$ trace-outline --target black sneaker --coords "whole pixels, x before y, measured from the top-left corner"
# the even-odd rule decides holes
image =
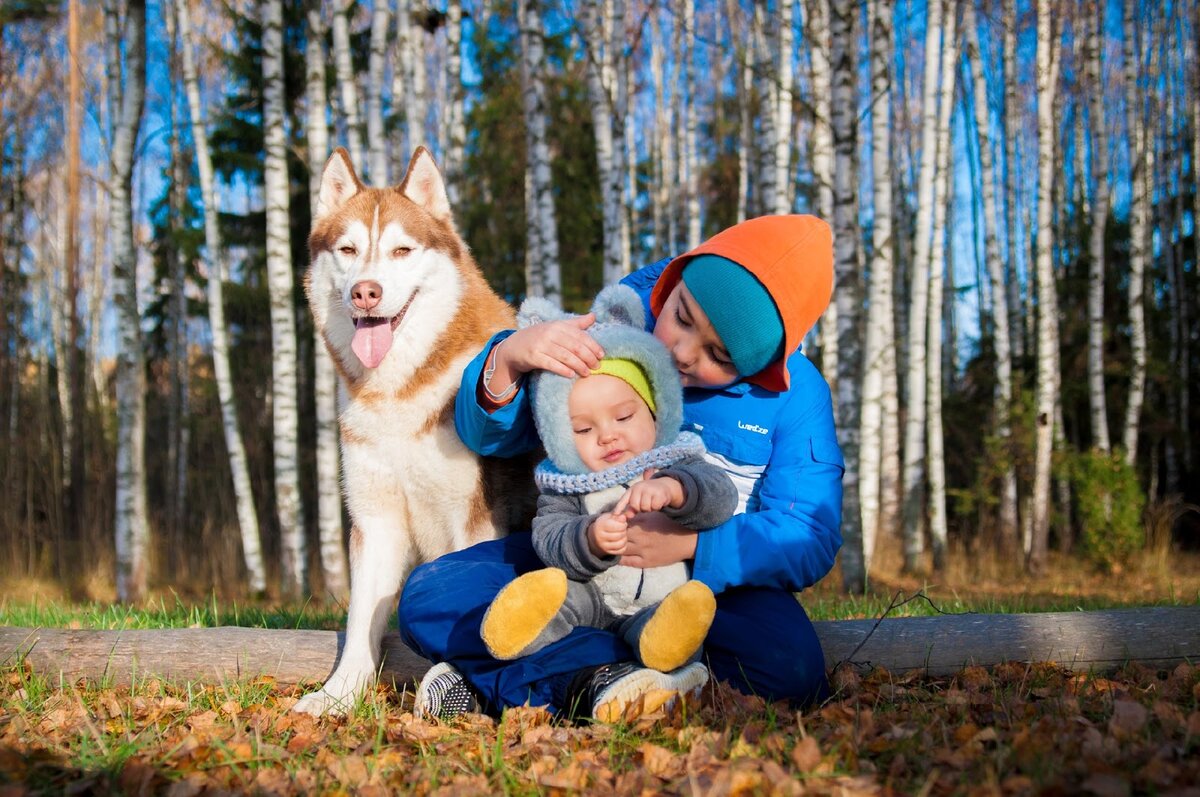
[[[624,662],[586,669],[576,675],[568,691],[567,709],[568,717],[589,716],[605,723],[627,722],[660,709],[669,710],[681,697],[697,696],[709,679],[708,669],[702,663],[696,662],[666,673],[644,667],[634,663]]]
[[[450,720],[467,713],[481,713],[481,706],[477,693],[456,668],[444,662],[435,665],[426,672],[417,688],[414,703],[414,713],[419,717],[429,719]]]

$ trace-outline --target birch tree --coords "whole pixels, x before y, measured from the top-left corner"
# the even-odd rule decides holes
[[[383,104],[384,82],[387,65],[387,46],[391,21],[390,5],[387,0],[374,0],[371,20],[366,99],[368,166],[370,182],[379,188],[390,185],[388,146],[384,125]]]
[[[1103,363],[1105,260],[1105,237],[1109,203],[1109,187],[1107,175],[1107,140],[1104,107],[1105,89],[1101,64],[1100,40],[1105,18],[1103,0],[1096,0],[1090,4],[1090,18],[1087,22],[1086,75],[1091,133],[1091,170],[1095,184],[1092,203],[1089,239],[1088,320],[1087,376],[1093,447],[1106,454],[1110,451]]]
[[[611,41],[606,31],[606,24],[611,15],[611,0],[586,0],[581,12],[582,42],[587,59],[586,82],[596,142],[597,161],[601,188],[604,248],[603,255],[603,284],[613,284],[627,273],[625,266],[627,259],[622,250],[621,172],[617,159],[617,142],[613,132],[615,114],[605,75],[613,74]]]
[[[1000,252],[998,230],[1000,219],[997,200],[996,172],[992,154],[990,106],[974,2],[962,3],[967,60],[970,66],[976,131],[979,149],[983,211],[981,221],[984,236],[986,269],[991,292],[991,309],[997,380],[993,404],[997,436],[1005,446],[1011,443],[1011,405],[1013,393],[1011,342],[1005,271]],[[1006,461],[1002,476],[999,500],[999,538],[1001,550],[1010,555],[1015,552],[1017,544],[1017,485],[1015,467],[1011,461]]]
[[[683,34],[681,49],[683,77],[682,85],[687,94],[683,103],[683,121],[684,145],[680,150],[685,200],[684,211],[687,234],[686,247],[690,250],[701,243],[701,215],[697,135],[698,125],[698,104],[696,96],[695,61],[696,24],[694,0],[681,0],[681,11]]]
[[[1036,256],[1037,323],[1037,358],[1035,464],[1033,492],[1033,536],[1029,559],[1030,572],[1039,573],[1045,568],[1050,520],[1050,485],[1056,398],[1059,388],[1057,299],[1053,268],[1053,251],[1054,241],[1052,196],[1055,170],[1055,146],[1054,107],[1058,73],[1058,56],[1052,21],[1053,13],[1051,0],[1037,0],[1037,30],[1038,178]]]
[[[209,147],[196,63],[192,48],[191,22],[188,0],[175,0],[180,34],[182,67],[203,206],[207,273],[207,299],[214,373],[221,412],[223,432],[233,485],[244,560],[250,589],[254,593],[263,593],[266,587],[265,569],[262,556],[259,526],[232,380],[227,326],[225,321],[223,284],[225,279],[224,252],[219,224],[219,213],[214,182],[214,172]]]
[[[1016,0],[1002,0],[1002,55],[1005,92],[1002,124],[1005,146],[1005,224],[1007,236],[1007,290],[1006,294],[1008,317],[1015,321],[1010,326],[1010,346],[1014,359],[1024,358],[1024,329],[1019,320],[1024,316],[1020,292],[1018,256],[1018,196],[1017,137],[1022,128],[1017,93],[1019,78],[1017,73],[1016,54],[1017,25],[1016,20]]]
[[[63,404],[66,438],[64,472],[67,477],[67,522],[76,535],[83,532],[84,470],[84,446],[83,423],[85,410],[83,368],[80,345],[79,294],[80,248],[79,243],[80,207],[80,138],[83,103],[82,98],[80,50],[81,45],[79,0],[68,0],[68,43],[67,148],[66,201],[64,268],[66,277],[67,311],[66,337],[62,363],[67,391]]]
[[[424,54],[425,35],[423,28],[413,23],[413,0],[397,0],[396,70],[393,85],[393,102],[404,108],[404,124],[405,146],[396,148],[393,154],[393,172],[397,174],[403,173],[412,152],[426,142],[424,129],[427,113],[426,99],[427,95]]]
[[[793,136],[792,110],[793,96],[793,48],[794,42],[793,29],[795,22],[795,0],[779,0],[776,45],[776,72],[778,76],[778,87],[775,111],[774,127],[775,137],[774,145],[775,195],[771,203],[773,214],[786,214],[792,211],[791,145]]]
[[[526,169],[531,201],[526,208],[527,239],[537,242],[536,251],[537,262],[527,270],[526,295],[544,296],[560,305],[562,291],[550,156],[546,133],[547,115],[544,73],[545,58],[541,0],[518,0],[518,13],[522,59],[523,107],[526,129]],[[529,280],[531,271],[539,278],[532,284]]]
[[[319,329],[314,328],[313,335],[316,431],[317,511],[318,541],[325,593],[339,598],[348,596],[350,586],[345,548],[339,469],[339,440],[337,404],[338,382],[336,370]],[[323,0],[308,0],[306,10],[308,33],[305,51],[306,73],[306,134],[308,149],[310,208],[315,216],[324,164],[330,150],[327,113],[326,67],[324,41]]]
[[[873,200],[872,253],[863,361],[860,468],[859,490],[862,513],[863,569],[868,577],[879,526],[884,453],[882,449],[883,399],[888,350],[892,348],[894,339],[893,240],[893,211],[890,134],[892,124],[891,113],[892,7],[888,0],[872,0],[870,7],[871,141]]]
[[[943,318],[944,276],[947,271],[946,219],[950,202],[950,171],[952,163],[950,132],[957,69],[956,0],[946,0],[943,21],[943,41],[940,66],[941,82],[938,104],[935,183],[934,188],[929,274],[926,339],[928,344],[926,378],[927,419],[926,424],[927,455],[928,509],[933,566],[936,571],[944,571],[947,542],[946,491],[944,432],[942,421],[943,361]],[[919,326],[920,320],[914,317],[913,324]],[[950,346],[955,346],[951,335]]]
[[[911,572],[918,570],[923,549],[922,522],[924,504],[927,344],[926,318],[928,313],[934,179],[936,167],[937,103],[942,40],[942,1],[929,0],[926,27],[924,75],[922,102],[921,151],[918,178],[917,207],[909,305],[909,326],[906,386],[907,408],[903,452],[903,532],[904,568]]]
[[[829,27],[829,0],[806,0],[806,38],[809,43],[810,75],[813,102],[812,171],[816,189],[815,209],[818,216],[825,219],[833,219],[833,148],[831,126],[831,95]],[[822,374],[836,392],[839,355],[838,348],[838,308],[836,303],[832,303],[819,322],[820,358]]]
[[[298,597],[305,589],[305,536],[300,504],[298,459],[297,342],[293,300],[294,283],[291,263],[283,59],[283,17],[282,0],[265,0],[262,4],[263,56],[264,192],[266,219],[266,255],[272,341],[272,406],[274,473],[277,511],[281,540],[283,594]]]
[[[132,176],[145,96],[146,8],[144,0],[127,0],[122,28],[115,5],[110,3],[105,5],[108,46],[107,63],[113,133],[111,152],[111,232],[114,289],[117,312],[118,343],[117,354],[117,422],[115,532],[117,567],[117,596],[123,602],[135,602],[144,596],[148,587],[149,535],[144,454],[145,418],[145,385],[136,264],[137,255],[133,229]]]
[[[445,40],[446,50],[445,75],[447,94],[444,107],[446,136],[446,147],[443,168],[449,202],[452,208],[458,208],[460,200],[463,176],[462,172],[465,153],[466,132],[465,127],[465,92],[462,76],[461,42],[462,36],[462,0],[448,0],[446,4]]]
[[[841,446],[847,464],[843,479],[842,562],[844,586],[849,592],[861,592],[867,587],[863,558],[862,522],[858,488],[860,402],[862,357],[858,307],[861,302],[857,192],[857,138],[856,61],[858,4],[852,0],[834,0],[830,5],[830,28],[834,158],[834,202],[833,225],[835,248],[835,295],[838,306],[838,416]]]
[[[333,0],[332,40],[335,71],[338,88],[338,95],[346,130],[346,144],[356,168],[361,169],[364,162],[364,149],[362,137],[357,82],[351,54],[349,11],[355,0]]]
[[[1136,0],[1124,0],[1124,42],[1123,49],[1126,115],[1129,152],[1131,195],[1130,206],[1130,270],[1128,288],[1131,358],[1128,397],[1123,427],[1123,442],[1126,462],[1132,466],[1136,459],[1141,410],[1144,398],[1147,356],[1144,305],[1145,271],[1147,258],[1148,216],[1149,193],[1147,180],[1145,130],[1142,112],[1141,90],[1139,85],[1140,53]]]

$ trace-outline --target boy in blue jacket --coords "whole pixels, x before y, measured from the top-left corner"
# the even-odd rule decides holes
[[[717,594],[716,613],[704,645],[704,660],[713,675],[742,691],[802,703],[821,698],[827,689],[823,655],[812,625],[793,593],[815,584],[831,569],[840,545],[842,457],[836,440],[829,387],[798,346],[829,303],[832,289],[832,241],[829,226],[815,217],[791,215],[754,218],[723,231],[688,253],[635,272],[622,281],[639,293],[646,305],[649,330],[668,348],[684,386],[684,429],[701,435],[712,460],[724,466],[740,492],[737,515],[703,534],[674,525],[660,513],[644,513],[630,521],[622,564],[649,568],[690,560],[693,576]],[[400,630],[410,647],[436,663],[417,689],[418,711],[443,718],[468,710],[496,710],[525,703],[595,715],[625,717],[659,708],[697,687],[696,679],[676,683],[671,675],[638,666],[626,641],[609,631],[584,626],[532,655],[504,662],[490,656],[477,631],[485,611],[500,590],[515,578],[542,566],[527,534],[516,534],[448,555],[414,570],[399,599]],[[512,456],[538,446],[524,375],[538,368],[567,376],[589,374],[605,353],[585,330],[595,319],[589,315],[497,334],[465,371],[456,403],[456,425],[463,442],[481,455]]]

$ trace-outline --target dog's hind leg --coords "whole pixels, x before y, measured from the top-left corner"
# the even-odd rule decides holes
[[[321,690],[305,696],[294,706],[293,710],[318,716],[323,714],[342,715],[352,710],[355,702],[375,681],[380,662],[381,639],[397,603],[403,575],[412,569],[414,552],[408,535],[380,521],[369,522],[353,527],[351,534],[351,594],[344,646],[336,668]]]

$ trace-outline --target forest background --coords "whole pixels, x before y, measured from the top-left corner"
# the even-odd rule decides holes
[[[829,219],[835,230],[836,299],[805,346],[834,389],[840,442],[847,457],[842,587],[862,592],[879,548],[893,543],[909,573],[944,570],[956,559],[1038,574],[1054,551],[1111,573],[1147,547],[1169,563],[1179,550],[1200,546],[1200,479],[1196,479],[1197,265],[1200,140],[1200,2],[1112,0],[857,1],[419,0],[165,0],[10,0],[0,10],[0,573],[53,581],[77,596],[134,601],[161,587],[195,593],[344,596],[346,523],[338,489],[336,379],[302,299],[314,179],[334,146],[345,146],[366,182],[394,185],[417,144],[431,148],[445,175],[458,225],[493,287],[512,302],[542,294],[579,310],[601,286],[751,215],[805,211]]]

